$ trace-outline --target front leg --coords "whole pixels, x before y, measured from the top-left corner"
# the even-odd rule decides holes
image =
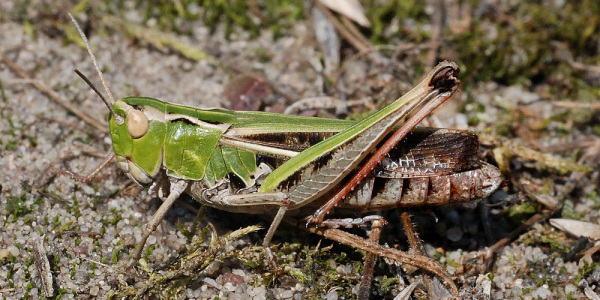
[[[144,233],[136,251],[133,257],[133,260],[130,266],[133,266],[140,258],[146,242],[148,238],[156,229],[159,223],[162,221],[172,205],[187,188],[189,184],[189,182],[185,180],[175,179],[170,179],[170,191],[168,196],[163,202],[159,208],[154,214],[151,220],[146,224]]]

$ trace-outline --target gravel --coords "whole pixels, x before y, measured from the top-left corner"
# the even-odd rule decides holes
[[[57,173],[63,169],[85,174],[93,169],[111,149],[109,136],[90,127],[0,64],[0,74],[5,100],[0,100],[0,165],[4,171],[0,173],[0,207],[2,226],[0,233],[0,279],[0,293],[5,299],[40,298],[46,293],[40,272],[34,262],[33,243],[42,238],[52,267],[53,295],[66,299],[104,298],[125,285],[139,287],[148,280],[144,272],[131,276],[123,270],[134,245],[141,239],[143,224],[153,216],[159,201],[135,185],[112,163],[90,185],[78,183]],[[415,214],[432,223],[421,225],[427,251],[460,279],[461,292],[467,298],[508,299],[584,298],[584,292],[577,280],[586,280],[597,294],[600,282],[578,276],[586,266],[579,257],[568,261],[547,242],[532,242],[535,236],[546,236],[555,230],[543,221],[498,252],[488,272],[459,273],[459,264],[486,249],[478,209],[451,206],[433,218],[428,212]],[[179,290],[178,298],[201,299],[302,299],[310,296],[334,300],[355,295],[360,278],[356,266],[339,255],[361,256],[349,248],[339,247],[306,234],[295,237],[282,234],[275,237],[274,244],[301,243],[290,257],[300,257],[288,264],[311,271],[309,280],[303,281],[288,275],[270,282],[268,266],[250,267],[233,254],[212,262]],[[207,108],[227,106],[222,99],[223,86],[236,74],[219,65],[204,61],[192,62],[173,52],[159,51],[143,42],[134,42],[117,32],[92,30],[90,40],[114,96],[142,95],[184,105]],[[252,40],[246,32],[236,32],[225,40],[223,27],[212,33],[198,20],[186,40],[200,49],[209,49],[223,61],[260,74],[301,98],[325,94],[319,73],[311,67],[321,57],[309,22],[300,22],[277,40],[267,29]],[[59,34],[39,31],[32,37],[23,23],[14,21],[4,15],[0,24],[0,53],[79,108],[99,120],[105,120],[108,112],[100,100],[72,71],[76,67],[99,85],[88,53]],[[544,119],[555,115],[555,107],[539,101],[542,97],[522,86],[501,86],[483,81],[461,97],[464,102],[468,96],[489,108],[476,115],[480,121],[472,130],[483,132],[507,110],[525,102]],[[156,233],[150,236],[147,243],[155,248],[148,258],[149,270],[163,272],[190,246],[189,238],[177,227],[191,228],[196,214],[176,204]],[[411,70],[405,71],[406,78],[397,78],[394,66],[376,73],[368,60],[359,59],[348,64],[349,75],[344,79],[349,87],[369,75],[369,80],[355,91],[355,100],[363,97],[381,82],[397,81],[380,95],[387,99],[416,82],[419,76]],[[379,287],[391,277],[397,279],[388,291],[376,290],[375,294],[391,299],[413,280],[420,280],[419,274],[379,261],[374,281]],[[439,114],[444,126],[466,128],[471,112],[450,104]],[[238,228],[225,222],[230,219],[248,226],[261,221],[209,210],[208,214],[225,219],[210,218],[220,235]],[[574,211],[585,216],[586,221],[598,223],[600,219],[595,202],[577,194],[568,198],[574,203]],[[264,231],[228,243],[227,252],[246,251],[261,243]],[[493,242],[515,229],[495,222],[506,222],[505,211],[492,209]],[[318,270],[317,259],[305,253],[332,255],[326,261],[336,278]],[[552,137],[540,142],[545,146],[564,143],[567,138]],[[11,11],[20,1],[2,1],[0,11]],[[590,186],[599,174],[597,168],[582,180]],[[399,236],[387,240],[397,246],[405,249],[405,241]],[[133,10],[126,14],[131,21],[142,17]],[[510,197],[516,197],[515,189],[505,188]],[[268,60],[261,59],[261,51],[268,52]],[[574,239],[562,234],[561,238],[574,243]],[[328,285],[332,283],[346,284],[344,288]]]

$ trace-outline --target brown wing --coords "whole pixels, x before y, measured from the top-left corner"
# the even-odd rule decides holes
[[[417,127],[410,134],[393,149],[374,171],[375,177],[388,178],[399,178],[426,177],[440,175],[446,175],[473,169],[480,166],[478,151],[479,144],[477,135],[472,132],[463,130]],[[333,132],[290,132],[285,134],[279,133],[263,133],[236,136],[237,140],[280,149],[300,152],[315,144],[332,136]],[[275,168],[286,160],[281,157],[275,157],[275,160],[267,159]],[[260,153],[264,156],[269,156],[268,154]]]
[[[468,131],[449,129],[425,128],[417,128],[398,144],[379,165],[374,171],[375,177],[390,178],[402,178],[425,177],[440,175],[446,175],[473,169],[481,165],[478,155],[479,144],[477,135]]]

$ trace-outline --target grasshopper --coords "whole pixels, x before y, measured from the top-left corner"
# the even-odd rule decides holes
[[[502,180],[498,169],[479,160],[477,135],[466,131],[415,127],[421,120],[454,94],[458,87],[458,67],[453,62],[442,62],[429,73],[423,81],[401,98],[360,122],[295,116],[261,112],[230,111],[223,109],[198,109],[142,97],[127,97],[115,101],[108,87],[87,39],[74,18],[70,16],[85,43],[110,101],[105,99],[84,76],[79,73],[104,101],[110,112],[109,123],[113,152],[85,178],[66,171],[78,181],[88,182],[115,157],[123,171],[135,182],[147,188],[164,201],[149,222],[134,256],[134,262],[139,259],[147,239],[157,227],[177,198],[184,192],[203,204],[231,212],[276,214],[263,241],[268,256],[273,260],[267,246],[280,223],[288,211],[302,214],[320,208],[307,219],[308,224],[323,227],[350,227],[381,219],[375,216],[358,219],[323,219],[333,208],[350,213],[363,213],[410,206],[448,204],[486,197],[498,188]],[[413,111],[417,112],[397,129],[397,124]],[[337,187],[343,184],[343,188],[336,195]]]

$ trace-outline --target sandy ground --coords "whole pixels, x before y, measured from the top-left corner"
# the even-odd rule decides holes
[[[2,225],[0,236],[0,292],[5,300],[59,296],[63,299],[105,298],[129,286],[138,287],[149,281],[145,271],[125,272],[124,267],[141,235],[143,226],[156,210],[160,202],[130,181],[115,164],[108,165],[91,184],[77,183],[58,172],[65,169],[84,174],[93,169],[111,149],[111,141],[106,132],[88,125],[4,65],[0,64],[1,97],[0,102],[0,208]],[[453,207],[414,212],[428,251],[454,276],[465,298],[492,299],[584,298],[599,290],[600,270],[597,265],[586,266],[580,256],[569,253],[574,247],[591,245],[554,229],[543,219],[501,248],[486,268],[468,260],[508,234],[519,225],[508,217],[508,207],[528,201],[536,204],[521,222],[544,209],[530,194],[545,198],[546,192],[539,188],[528,194],[514,184],[526,182],[552,190],[549,197],[567,205],[584,221],[598,224],[597,162],[588,163],[596,169],[579,176],[570,194],[559,196],[570,173],[560,175],[536,164],[535,160],[514,159],[509,175],[515,176],[491,202],[504,201],[502,205],[489,208]],[[242,69],[257,74],[300,99],[327,94],[319,64],[320,50],[310,22],[298,22],[284,37],[276,39],[266,30],[253,40],[245,32],[235,32],[226,41],[222,28],[213,33],[198,20],[182,39],[218,58],[221,63],[190,60],[173,51],[160,51],[144,42],[136,41],[106,27],[90,29],[90,40],[113,94],[117,97],[140,95],[196,107],[228,107],[223,95],[224,86]],[[285,228],[273,241],[284,264],[302,270],[308,279],[301,280],[288,273],[270,282],[260,245],[265,231],[249,234],[226,245],[223,255],[188,280],[172,281],[156,286],[151,297],[175,295],[179,298],[230,299],[241,297],[256,299],[352,298],[359,285],[360,252],[308,234],[294,228]],[[65,39],[63,32],[37,30],[33,36],[27,33],[28,27],[5,14],[0,25],[0,53],[67,101],[103,124],[108,114],[106,107],[73,71],[76,67],[100,86],[87,51]],[[540,100],[546,97],[519,85],[507,86],[483,81],[457,97],[456,102],[443,107],[429,124],[467,129],[467,120],[476,115],[481,121],[470,130],[483,133],[521,103],[534,103],[527,108],[540,119],[546,120],[562,109]],[[417,82],[422,72],[410,69],[413,52],[403,58],[375,62],[367,56],[348,64],[344,82],[349,95],[353,100],[371,97],[370,104],[391,100]],[[196,214],[191,210],[177,203],[148,243],[154,250],[147,258],[150,272],[163,270],[184,253],[191,240],[177,227],[192,228]],[[392,263],[379,259],[375,273],[374,298],[393,298],[411,282],[420,280],[420,274],[406,271]],[[211,221],[221,236],[240,227],[267,223],[257,218],[225,213],[209,209],[201,227]],[[569,150],[584,154],[598,142],[589,123],[568,136],[546,136],[536,143],[542,150],[591,138],[588,146]],[[407,249],[398,225],[391,225],[385,244]],[[265,106],[276,111],[288,104],[283,96],[274,92]],[[485,114],[460,107],[469,98],[486,107]],[[40,249],[48,253],[50,271],[44,271]],[[0,4],[0,10],[9,11],[20,3],[9,1]],[[549,131],[569,123],[554,119],[545,130]],[[486,147],[484,153],[493,164],[493,147]],[[469,273],[459,265],[467,262],[475,265]],[[247,261],[250,253],[256,253],[255,265]],[[53,293],[46,296],[46,284],[51,284]],[[557,156],[572,158],[572,154],[561,152]],[[552,217],[565,216],[564,209]],[[387,62],[399,65],[383,67]]]

